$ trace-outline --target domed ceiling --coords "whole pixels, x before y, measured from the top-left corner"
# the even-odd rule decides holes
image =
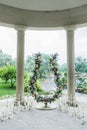
[[[75,25],[82,26],[84,23],[86,26],[87,22],[87,0],[0,0],[0,24],[6,24],[7,26],[12,25],[12,26],[17,25],[24,25],[29,27],[42,28],[50,28],[63,27],[69,25]]]
[[[13,7],[14,7],[27,10],[33,10],[36,11],[34,10],[39,11],[51,11],[62,10],[69,9],[85,5],[86,3],[87,5],[87,0],[0,0],[0,3],[3,4]]]

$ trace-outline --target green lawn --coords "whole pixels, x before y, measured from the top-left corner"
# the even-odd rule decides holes
[[[14,95],[16,93],[16,89],[14,89],[10,88],[10,83],[8,82],[9,83],[4,83],[4,81],[0,79],[0,97],[8,95]]]

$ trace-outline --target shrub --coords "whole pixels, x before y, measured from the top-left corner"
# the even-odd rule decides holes
[[[42,91],[41,84],[39,80],[37,80],[35,84],[35,85],[37,92]]]

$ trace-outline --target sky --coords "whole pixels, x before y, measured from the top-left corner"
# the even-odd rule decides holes
[[[59,64],[67,63],[66,62],[66,31],[64,30],[59,30],[49,31],[43,30],[45,31],[37,30],[27,30],[25,33],[25,58],[29,55],[31,55],[38,52],[49,54],[59,53]],[[0,49],[2,49],[3,53],[9,54],[14,58],[16,58],[17,44],[17,34],[16,30],[11,28],[5,27],[0,26]],[[75,30],[75,57],[80,56],[84,57],[82,58],[87,58],[87,27],[82,27]]]

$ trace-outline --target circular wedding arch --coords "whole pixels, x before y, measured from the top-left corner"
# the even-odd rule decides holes
[[[60,74],[58,73],[57,60],[57,56],[59,55],[55,54],[50,56],[49,60],[51,68],[51,72],[52,70],[54,74],[54,81],[56,85],[56,89],[53,94],[47,95],[39,95],[36,89],[35,84],[37,80],[38,74],[39,69],[40,69],[42,59],[41,61],[41,55],[42,54],[38,53],[34,55],[35,59],[35,67],[33,71],[33,75],[30,79],[29,85],[29,89],[34,97],[36,98],[34,99],[38,102],[44,102],[45,106],[45,109],[47,107],[47,103],[50,103],[54,101],[60,97],[61,95],[62,89],[59,79],[60,81]]]

